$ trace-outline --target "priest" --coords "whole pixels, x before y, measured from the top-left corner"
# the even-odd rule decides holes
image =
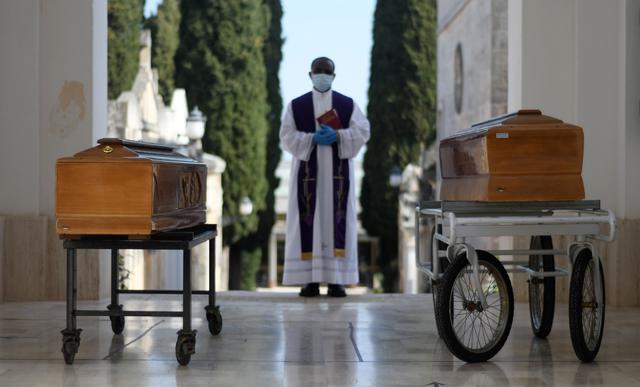
[[[287,106],[280,131],[280,138],[283,148],[293,156],[289,183],[289,200],[286,221],[284,284],[302,284],[300,296],[307,297],[319,296],[319,283],[328,283],[328,295],[334,297],[346,297],[343,285],[358,283],[356,194],[353,159],[369,139],[370,127],[368,120],[352,99],[335,91],[331,87],[336,75],[334,62],[325,56],[312,60],[309,76],[313,86],[311,91],[292,100]]]

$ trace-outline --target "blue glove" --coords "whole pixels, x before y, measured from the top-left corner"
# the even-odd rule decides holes
[[[330,132],[335,133],[335,130],[331,127],[325,124],[320,124],[320,127],[322,131],[326,131]]]
[[[335,130],[325,125],[321,125],[321,129],[315,133],[313,138],[314,142],[320,145],[330,145],[335,142],[337,138],[337,134]]]
[[[336,141],[337,134],[326,131],[319,131],[314,134],[314,135],[313,139],[316,144],[323,145],[330,145],[334,142]]]

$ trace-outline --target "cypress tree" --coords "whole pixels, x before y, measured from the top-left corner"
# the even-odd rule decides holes
[[[270,18],[267,37],[263,52],[266,69],[266,84],[268,109],[267,118],[269,127],[267,138],[267,160],[266,175],[268,180],[267,205],[264,214],[264,219],[261,223],[269,233],[275,221],[275,191],[279,184],[279,180],[276,176],[276,169],[280,161],[282,153],[279,146],[279,133],[283,104],[280,92],[279,70],[282,58],[282,48],[284,41],[281,35],[281,21],[283,13],[280,0],[266,0],[266,4],[269,10]]]
[[[281,20],[283,12],[280,0],[264,0],[269,17],[265,43],[263,47],[263,52],[266,74],[267,116],[268,128],[266,138],[266,163],[265,174],[267,181],[267,187],[265,199],[265,208],[258,212],[259,221],[258,230],[237,243],[245,250],[242,256],[241,278],[240,289],[254,289],[256,285],[256,275],[262,262],[268,262],[270,235],[276,220],[275,207],[275,191],[279,184],[279,178],[275,175],[282,153],[279,146],[279,131],[281,123],[282,101],[280,90],[279,70],[282,57],[282,46],[284,42],[282,36]]]
[[[224,200],[223,209],[226,218],[230,220],[224,229],[224,243],[231,246],[230,265],[237,265],[242,259],[242,244],[237,244],[240,240],[256,230],[258,226],[258,213],[264,209],[267,184],[264,172],[266,167],[266,137],[267,131],[266,76],[263,51],[268,19],[268,12],[262,0],[247,0],[235,1],[213,0],[205,2],[200,0],[181,0],[180,44],[176,56],[176,85],[187,89],[190,106],[198,105],[208,118],[206,132],[203,142],[205,151],[219,155],[227,161],[227,167],[223,177]],[[254,213],[242,219],[239,212],[240,200],[246,196],[253,202]],[[230,275],[238,282],[237,268],[232,267]]]
[[[279,131],[281,124],[281,117],[283,105],[280,90],[279,70],[282,57],[282,48],[284,41],[281,36],[281,20],[283,13],[280,0],[266,0],[266,4],[270,12],[270,19],[267,37],[263,52],[266,69],[266,84],[268,109],[267,118],[268,123],[267,146],[266,175],[268,182],[268,187],[266,199],[266,207],[261,216],[259,235],[263,238],[263,254],[267,256],[269,235],[275,222],[275,191],[280,183],[276,175],[276,170],[281,158],[282,153],[280,149]]]
[[[178,0],[163,0],[162,4],[159,5],[157,14],[148,19],[150,23],[147,27],[151,30],[152,36],[152,66],[157,69],[158,75],[158,82],[159,92],[168,104],[174,89],[175,66],[174,59],[179,43],[180,12]]]
[[[436,41],[437,25],[435,0],[378,0],[375,13],[369,94],[368,115],[371,125],[371,136],[364,159],[364,175],[362,185],[361,204],[363,209],[361,217],[363,225],[370,235],[378,236],[380,241],[380,256],[378,261],[384,275],[383,284],[385,291],[394,291],[397,287],[398,226],[397,222],[398,204],[398,190],[389,186],[389,176],[394,165],[403,168],[408,164],[418,162],[421,150],[434,138],[436,110]]]
[[[154,14],[144,18],[143,25],[144,29],[150,30],[151,34],[152,44],[152,48],[155,48],[155,43],[157,39],[158,31],[158,15]],[[156,67],[153,61],[155,55],[152,52],[152,67]]]
[[[138,69],[140,29],[143,18],[143,8],[140,1],[122,0],[108,0],[108,99],[116,99],[120,93],[131,88]]]

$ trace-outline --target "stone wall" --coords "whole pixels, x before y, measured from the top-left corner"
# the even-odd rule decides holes
[[[474,1],[452,0],[439,0],[438,5],[438,115],[438,137],[443,138],[459,130],[467,128],[476,122],[482,121],[492,116],[506,113],[507,100],[507,0],[478,0]],[[455,109],[455,88],[456,82],[462,82],[462,100],[460,112]],[[459,46],[462,54],[462,75],[456,79],[456,51]]]

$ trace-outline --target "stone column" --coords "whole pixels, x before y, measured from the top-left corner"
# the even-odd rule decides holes
[[[226,168],[226,162],[221,158],[217,156],[205,153],[203,156],[203,162],[207,164],[208,171],[207,184],[207,223],[213,224],[217,224],[218,230],[218,236],[216,239],[216,291],[228,290],[229,274],[229,268],[228,255],[223,255],[223,231],[222,227],[223,209],[223,199],[222,176]],[[201,255],[196,259],[206,264],[200,266],[205,274],[205,276],[200,275],[201,288],[205,290],[208,286],[208,243],[207,246],[203,246]]]
[[[272,230],[269,241],[268,271],[268,288],[274,288],[278,286],[277,279],[277,267],[278,263],[277,246],[277,236],[275,230],[275,224]]]
[[[4,182],[0,195],[0,215],[5,215],[4,232],[0,237],[4,251],[3,275],[0,281],[6,301],[13,301],[64,299],[65,293],[65,257],[61,242],[55,232],[55,163],[58,158],[70,155],[93,146],[98,138],[105,137],[107,123],[107,0],[76,1],[72,0],[47,1],[41,0],[8,0],[0,3],[0,55],[2,62],[0,79],[0,127],[3,133],[0,145],[0,181]],[[108,278],[108,261],[99,262],[97,252],[79,253],[79,298],[96,298],[107,290]]]

